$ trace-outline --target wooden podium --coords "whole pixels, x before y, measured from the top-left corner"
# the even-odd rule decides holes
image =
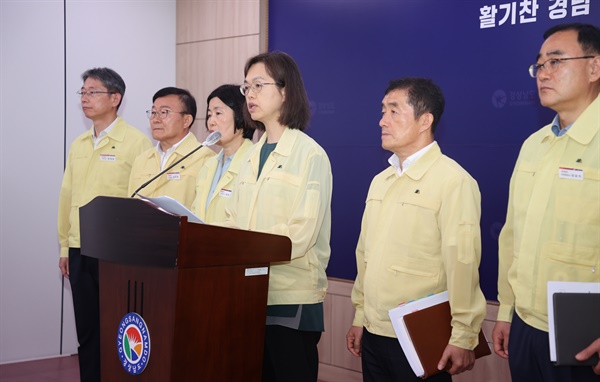
[[[101,381],[260,381],[261,376],[268,284],[268,273],[270,262],[289,261],[291,253],[291,242],[287,237],[188,222],[187,217],[168,214],[139,199],[108,197],[98,197],[80,209],[81,253],[99,259],[101,350]],[[121,364],[117,342],[122,319],[130,312],[138,313],[146,323],[150,340],[149,353],[144,371],[134,376]]]

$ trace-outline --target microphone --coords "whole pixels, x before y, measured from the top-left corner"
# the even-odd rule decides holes
[[[139,188],[135,190],[131,196],[133,198],[140,191],[152,182],[168,171],[187,158],[204,146],[211,146],[218,142],[221,138],[221,133],[217,131],[213,131],[215,132],[210,133],[202,144],[187,154],[171,165],[143,184]]]
[[[218,131],[213,131],[213,132],[209,134],[205,140],[201,145],[202,146],[211,146],[215,144],[220,140],[222,136],[220,132]]]

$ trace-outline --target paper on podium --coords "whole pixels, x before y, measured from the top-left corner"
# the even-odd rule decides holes
[[[451,336],[451,319],[450,306],[448,300],[448,291],[426,297],[389,310],[389,315],[396,334],[409,363],[416,376],[425,378],[438,373],[437,365],[442,356],[444,350],[448,344]],[[482,331],[479,332],[479,343],[474,350],[476,358],[491,354],[490,348]]]
[[[188,217],[188,222],[200,223],[204,224],[204,221],[203,221],[186,207],[175,199],[168,196],[162,196],[151,198],[146,197],[140,194],[137,194],[141,199],[149,202],[155,205],[165,212],[176,215]]]
[[[547,287],[548,309],[549,349],[550,347],[550,361],[562,364],[564,364],[565,360],[558,359],[557,353],[557,335],[556,330],[558,323],[556,322],[555,295],[560,294],[600,294],[600,283],[588,282],[569,282],[549,281]],[[574,313],[574,316],[565,318],[571,322],[565,322],[566,326],[562,328],[583,329],[576,324],[578,314],[582,322],[586,320],[593,311],[598,308],[597,306],[591,307],[585,305],[579,308],[581,312],[575,312],[577,306],[572,306],[569,312],[564,312],[567,316]],[[588,334],[598,336],[597,332],[600,328],[600,324],[593,328],[585,328]],[[574,339],[573,333],[569,334],[565,333],[570,341]],[[574,362],[571,360],[569,364],[583,364]],[[593,318],[590,322],[600,322]]]

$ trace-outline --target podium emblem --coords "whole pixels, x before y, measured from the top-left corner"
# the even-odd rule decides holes
[[[148,363],[150,355],[150,335],[147,325],[141,316],[134,312],[130,312],[123,317],[119,325],[117,333],[117,351],[122,366],[129,374],[136,375],[142,373],[146,367]]]

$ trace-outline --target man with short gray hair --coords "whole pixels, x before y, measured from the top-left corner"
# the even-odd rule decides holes
[[[478,345],[478,337],[486,308],[485,298],[480,288],[478,270],[481,254],[480,221],[480,193],[476,181],[456,162],[443,154],[433,136],[446,104],[441,89],[433,81],[423,78],[402,78],[390,82],[381,103],[382,111],[380,123],[382,147],[393,153],[389,160],[390,165],[373,179],[367,197],[356,254],[358,272],[352,292],[352,301],[356,311],[352,326],[346,336],[348,349],[353,355],[362,357],[363,376],[364,382],[401,381],[422,381],[412,370],[395,334],[388,311],[401,303],[448,290],[451,314],[451,337],[438,363],[439,373],[428,377],[427,381],[444,382],[451,381],[451,376],[472,369],[475,362],[474,348]]]
[[[71,145],[64,173],[59,202],[58,215],[58,233],[60,245],[60,254],[59,267],[64,277],[69,279],[72,291],[76,327],[79,346],[78,351],[81,382],[100,381],[99,293],[98,260],[81,255],[80,248],[79,208],[98,196],[107,196],[126,197],[131,168],[135,157],[152,145],[149,138],[125,122],[117,113],[125,92],[125,83],[119,74],[108,68],[93,68],[82,74],[83,85],[78,92],[81,98],[81,105],[85,116],[93,122],[91,129],[76,138]]]

